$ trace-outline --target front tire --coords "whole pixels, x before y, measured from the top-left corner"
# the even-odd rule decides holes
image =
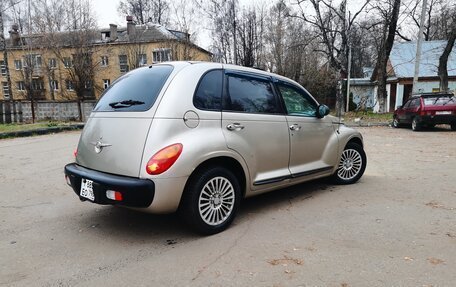
[[[393,119],[392,126],[395,128],[400,128],[400,124],[398,118],[395,116]]]
[[[453,122],[450,124],[451,128],[452,131],[456,131],[456,122]]]
[[[183,219],[193,229],[199,233],[207,235],[219,233],[227,228],[233,221],[240,207],[241,193],[241,188],[238,180],[234,174],[229,170],[223,167],[208,167],[192,176],[184,192],[180,208],[180,213]]]
[[[348,143],[342,153],[339,163],[338,168],[332,177],[333,181],[337,184],[352,184],[356,182],[360,179],[364,172],[367,164],[367,158],[365,153],[363,149],[359,144],[353,143]]]

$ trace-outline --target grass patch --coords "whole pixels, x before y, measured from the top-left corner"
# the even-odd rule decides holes
[[[67,126],[72,124],[74,123],[63,122],[59,122],[52,121],[48,122],[40,122],[32,124],[21,124],[17,123],[9,124],[0,124],[0,133],[16,132],[23,131],[31,131],[46,128],[58,127]]]
[[[375,113],[371,111],[361,111],[357,112],[347,112],[343,117],[345,122],[353,122],[356,120],[354,119],[359,119],[364,122],[379,122],[384,123],[391,122],[393,117],[393,113]]]

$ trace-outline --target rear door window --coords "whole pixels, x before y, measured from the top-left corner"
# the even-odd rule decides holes
[[[173,69],[173,67],[168,65],[156,65],[158,66],[153,66],[136,69],[121,77],[117,80],[103,93],[94,110],[95,111],[146,111],[152,107],[160,92]]]
[[[205,110],[220,111],[221,109],[221,104],[223,84],[223,74],[222,70],[214,70],[210,71],[203,76],[196,90],[193,100],[194,106],[199,109]]]
[[[256,113],[277,114],[281,113],[280,105],[277,97],[274,91],[272,83],[269,79],[252,75],[229,73],[226,78],[227,80],[227,91],[224,97],[223,106],[223,110],[237,112]]]

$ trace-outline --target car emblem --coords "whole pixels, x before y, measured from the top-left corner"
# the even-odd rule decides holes
[[[102,141],[102,137],[100,137],[100,139],[96,142],[91,142],[90,144],[94,145],[94,149],[97,154],[101,152],[105,146],[106,147],[112,146],[112,144],[104,143]]]

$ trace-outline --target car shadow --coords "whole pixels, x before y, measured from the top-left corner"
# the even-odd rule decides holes
[[[418,131],[416,132],[453,132],[450,127],[449,125],[438,125],[434,127],[423,127]],[[412,127],[402,127],[399,129],[404,129],[409,131],[411,132],[415,132],[410,128]]]
[[[112,240],[135,242],[156,242],[166,245],[172,245],[178,243],[194,240],[203,237],[194,232],[187,226],[182,221],[178,214],[160,215],[151,214],[125,208],[121,208],[113,206],[99,206],[88,211],[78,221],[80,229],[86,232],[94,233],[97,237],[108,237]],[[274,191],[245,199],[242,203],[240,211],[233,225],[229,229],[243,226],[249,220],[253,217],[260,216],[272,208],[277,209],[284,208],[292,202],[297,202],[318,196],[320,193],[331,192],[338,188],[336,185],[331,184],[325,179],[321,179]]]

